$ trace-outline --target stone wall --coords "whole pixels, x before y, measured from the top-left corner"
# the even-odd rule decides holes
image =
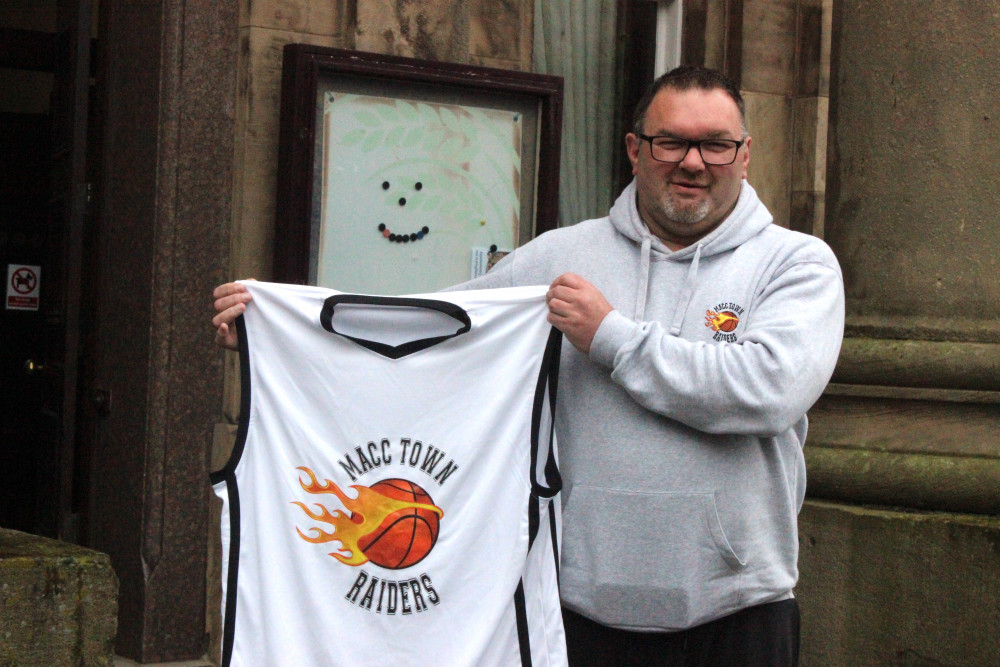
[[[741,90],[746,101],[748,130],[753,138],[748,178],[779,224],[823,237],[826,146],[826,127],[829,90],[830,18],[834,0],[744,0],[743,11]]]
[[[808,500],[800,516],[800,583],[796,592],[802,608],[802,667],[827,667],[867,665],[961,665],[967,667],[995,666],[1000,651],[1000,606],[1000,519],[993,517],[880,510]]]
[[[63,542],[0,528],[0,666],[38,665],[74,665],[109,667],[113,665],[114,643],[117,627],[117,604],[118,582],[107,555]]]

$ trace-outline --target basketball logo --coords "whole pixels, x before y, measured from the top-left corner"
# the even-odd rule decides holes
[[[369,488],[387,497],[406,502],[413,505],[395,511],[387,516],[376,530],[358,540],[358,546],[372,563],[390,569],[401,569],[417,563],[430,553],[437,539],[439,524],[440,510],[433,505],[433,501],[424,489],[412,482],[401,479],[388,479],[376,483]]]
[[[402,569],[418,563],[430,553],[436,543],[442,511],[424,489],[410,481],[396,478],[379,481],[369,487],[354,484],[350,488],[357,492],[357,498],[351,498],[330,480],[319,483],[313,471],[305,467],[299,467],[311,478],[308,483],[300,478],[299,482],[303,489],[312,494],[332,494],[339,498],[347,512],[337,509],[330,511],[322,503],[316,503],[316,512],[303,503],[294,501],[311,519],[331,525],[330,533],[316,526],[309,528],[309,535],[295,528],[302,539],[315,544],[334,542],[341,544],[339,550],[329,554],[346,565],[356,566],[369,562],[388,569]]]
[[[706,310],[705,326],[710,328],[714,331],[719,332],[730,333],[734,331],[739,323],[739,318],[736,313],[728,310],[717,312],[710,310]]]

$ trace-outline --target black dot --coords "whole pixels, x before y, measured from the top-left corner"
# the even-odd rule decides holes
[[[402,234],[404,235],[400,235],[401,241],[404,243],[408,243],[410,239],[408,235]]]
[[[495,245],[491,245],[489,251],[490,253],[494,253],[497,252],[497,246]]]
[[[385,231],[386,227],[387,226],[383,223],[380,223],[378,226],[378,231],[383,232],[381,231]]]
[[[414,187],[418,191],[422,190],[423,185],[422,184],[421,182],[417,182]]]
[[[395,241],[396,239],[396,234],[392,233],[388,237],[390,241]]]
[[[411,233],[409,237],[411,241],[415,241],[419,238],[418,237],[417,233]]]
[[[406,199],[402,197],[398,200],[399,205],[401,206],[405,206],[406,204]]]
[[[390,186],[390,184],[387,180],[382,183],[382,187],[384,190],[388,190]]]
[[[423,226],[425,227],[422,227],[421,231],[425,234],[429,233],[429,229],[427,226]]]

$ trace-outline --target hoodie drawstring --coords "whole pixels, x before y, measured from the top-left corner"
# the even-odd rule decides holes
[[[672,318],[670,330],[670,335],[679,336],[686,311],[690,301],[693,297],[702,248],[702,244],[698,243],[688,272],[686,278],[684,289],[680,297],[677,301],[677,305]]]
[[[643,320],[648,288],[650,265],[651,243],[651,237],[646,234],[643,238],[640,253],[639,284],[636,299],[636,303],[633,320],[640,323]]]

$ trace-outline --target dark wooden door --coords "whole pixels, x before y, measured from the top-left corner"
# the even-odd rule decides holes
[[[80,343],[80,308],[83,267],[83,243],[89,194],[86,176],[88,101],[91,40],[91,0],[55,0],[55,32],[0,27],[0,64],[22,70],[52,73],[48,110],[0,113],[0,170],[3,176],[0,199],[0,271],[5,279],[4,304],[0,314],[0,420],[0,525],[77,542],[77,509],[74,505],[74,477]],[[29,90],[7,92],[13,95],[38,96],[39,79],[28,77]]]

